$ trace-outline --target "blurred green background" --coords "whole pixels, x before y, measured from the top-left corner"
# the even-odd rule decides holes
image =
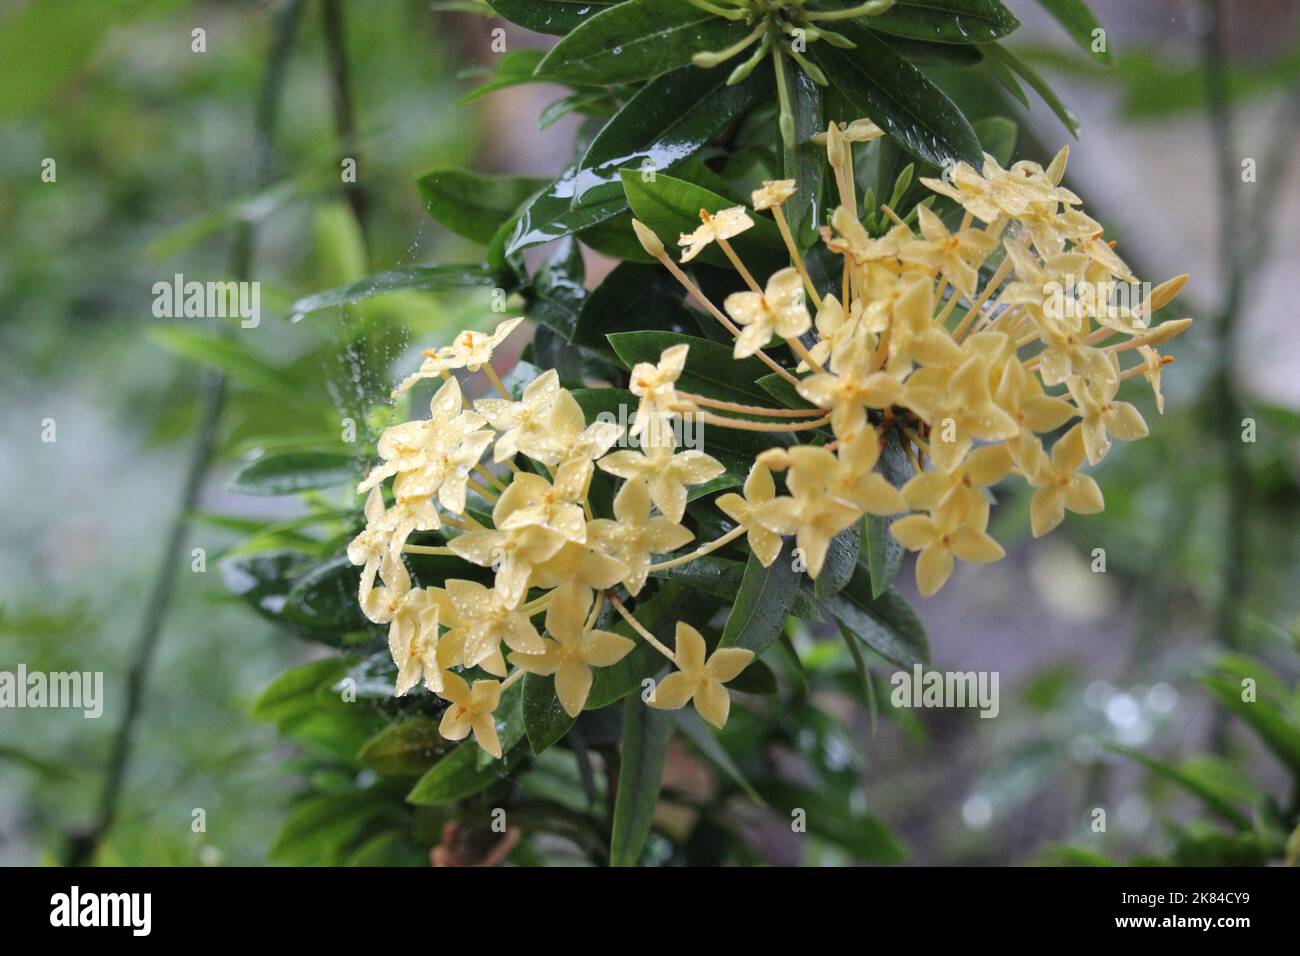
[[[232,494],[225,483],[234,464],[268,448],[312,444],[354,419],[364,431],[382,423],[388,389],[424,347],[489,318],[473,300],[408,293],[290,324],[286,306],[299,296],[382,269],[467,257],[460,240],[430,222],[414,181],[434,165],[550,176],[564,164],[577,121],[572,117],[539,132],[535,118],[554,92],[521,85],[457,107],[476,80],[460,74],[492,63],[490,19],[409,0],[340,4],[351,102],[341,110],[327,3],[303,3],[263,187],[255,135],[258,90],[282,3],[0,1],[0,501],[0,669],[104,671],[108,705],[98,721],[71,711],[0,711],[0,863],[51,862],[93,820],[144,607],[200,416],[200,368],[187,357],[213,353],[215,329],[152,317],[153,282],[172,278],[226,279],[240,223],[255,225],[252,277],[262,283],[263,322],[220,354],[232,382],[212,469],[187,544],[206,549],[207,572],[182,571],[145,696],[117,823],[97,860],[125,864],[244,864],[264,862],[300,780],[294,750],[247,716],[248,704],[273,676],[315,652],[255,617],[221,582],[220,557],[268,519],[291,522],[301,504]],[[1091,66],[1034,3],[1008,3],[1026,25],[1010,43],[1044,71],[1081,120],[1077,144],[1037,99],[1028,111],[991,84],[935,73],[973,118],[1001,113],[1021,124],[1017,156],[1044,161],[1070,140],[1069,183],[1144,279],[1193,274],[1172,313],[1200,320],[1174,350],[1163,421],[1144,397],[1152,438],[1112,454],[1098,476],[1109,507],[1041,542],[1028,542],[1028,497],[1002,501],[993,533],[1008,544],[1009,561],[963,569],[937,599],[919,601],[938,669],[999,671],[1003,684],[999,719],[941,710],[873,722],[848,696],[821,701],[828,719],[795,738],[806,756],[848,776],[853,794],[896,831],[914,863],[1011,863],[1203,851],[1204,806],[1191,789],[1110,749],[1125,746],[1176,765],[1229,804],[1258,808],[1271,793],[1281,819],[1297,800],[1284,763],[1213,703],[1201,678],[1227,648],[1265,660],[1279,676],[1282,720],[1295,720],[1297,675],[1300,356],[1293,249],[1300,238],[1300,175],[1292,164],[1300,86],[1297,3],[1266,0],[1223,4],[1224,103],[1209,99],[1200,5],[1170,0],[1095,0],[1116,63]],[[782,820],[748,820],[761,857],[776,862],[841,862],[853,855],[832,841],[795,843]],[[839,644],[814,653],[810,637],[799,642],[814,667],[852,668]],[[358,189],[339,185],[340,158],[357,158]],[[1090,829],[1095,807],[1108,808],[1107,833]],[[1257,442],[1239,441],[1244,417],[1257,422]],[[548,42],[510,27],[510,45]],[[1235,175],[1247,157],[1258,164],[1254,182]],[[44,419],[56,421],[57,442],[40,441]],[[191,50],[193,29],[206,31],[206,53]],[[57,161],[57,180],[41,181],[44,159]],[[190,828],[197,808],[206,811],[206,833]],[[668,771],[691,780],[685,757]],[[1104,548],[1106,574],[1089,569]]]

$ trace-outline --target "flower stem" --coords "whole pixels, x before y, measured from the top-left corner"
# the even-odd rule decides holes
[[[648,569],[649,573],[666,570],[687,564],[724,546],[746,532],[747,528],[743,526],[738,526],[720,537],[703,545],[692,552],[660,563],[650,565]]]
[[[718,410],[752,415],[783,418],[819,416],[824,413],[819,409],[777,409],[713,399],[691,393],[677,391],[679,396],[697,405]]]
[[[759,422],[720,416],[705,411],[700,413],[700,420],[708,424],[741,430],[768,432],[789,432],[810,430],[823,427],[832,420],[829,414],[815,420],[789,423]]]
[[[803,258],[799,252],[791,230],[780,205],[772,206],[773,215],[793,263],[800,275],[806,290],[815,306],[819,311],[822,307],[822,301],[807,271]]]
[[[635,631],[648,643],[675,665],[677,662],[674,654],[645,628],[635,618],[615,595],[609,594],[609,601]]]
[[[498,392],[505,400],[513,402],[514,399],[505,387],[501,379],[489,363],[484,363],[481,368]]]

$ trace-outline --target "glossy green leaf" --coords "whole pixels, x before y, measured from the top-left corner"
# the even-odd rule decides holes
[[[609,334],[608,339],[615,352],[629,369],[641,362],[658,363],[663,350],[683,343],[689,346],[685,368],[677,382],[681,390],[720,400],[765,404],[769,401],[769,395],[755,383],[768,372],[768,368],[756,358],[734,359],[732,348],[700,337],[667,332],[645,331]]]
[[[839,121],[850,120],[865,116],[873,120],[905,149],[916,157],[941,168],[963,159],[979,168],[982,159],[978,138],[958,107],[917,69],[869,32],[844,23],[839,30],[856,44],[853,50],[838,49],[826,43],[817,43],[810,49],[853,115],[827,117]]]
[[[438,721],[425,717],[412,717],[391,724],[367,741],[358,754],[358,759],[368,768],[380,774],[412,776],[422,774],[451,746],[438,731]]]
[[[822,89],[803,69],[795,69],[790,57],[780,57],[781,66],[786,72],[791,114],[794,122],[794,143],[788,146],[782,143],[782,177],[796,180],[798,190],[784,205],[784,212],[796,243],[802,251],[817,242],[817,228],[822,222],[821,193],[826,164],[826,149],[811,141],[811,137],[826,130],[822,101]],[[760,216],[755,216],[756,222],[764,219]]]
[[[1110,64],[1113,58],[1109,45],[1109,36],[1101,27],[1096,17],[1082,0],[1039,0],[1040,4],[1053,16],[1084,51],[1101,63]],[[1101,49],[1096,48],[1100,42]]]
[[[553,677],[533,674],[527,674],[523,679],[522,711],[525,731],[533,753],[539,755],[563,738],[575,722],[575,718],[569,716],[562,707],[555,692]]]
[[[311,631],[348,632],[362,630],[368,626],[368,620],[361,611],[357,600],[361,569],[350,562],[346,556],[341,556],[316,567],[297,580],[287,595],[280,613],[283,620]]]
[[[877,37],[885,43],[895,52],[910,62],[919,66],[933,66],[951,68],[967,67],[979,63],[983,60],[983,55],[977,46],[952,43],[929,42],[878,32]]]
[[[583,284],[584,270],[580,248],[574,239],[567,237],[559,243],[551,259],[535,274],[532,285],[532,300],[528,314],[529,318],[552,329],[566,340],[570,339],[575,331],[579,317],[589,294]]]
[[[710,555],[706,555],[686,564],[655,572],[653,576],[682,583],[692,589],[730,603],[740,591],[747,564],[742,561]],[[822,617],[816,605],[803,588],[797,592],[790,611],[794,616],[811,621],[820,621]]]
[[[555,46],[538,65],[537,76],[558,82],[601,85],[645,80],[688,65],[694,53],[723,49],[743,38],[753,28],[740,22],[722,18],[682,0],[627,0],[588,18]]]
[[[554,35],[565,35],[597,13],[602,12],[609,4],[608,0],[487,0],[493,10],[504,19],[538,33]]]
[[[311,662],[282,673],[269,683],[254,701],[250,708],[250,715],[254,720],[275,723],[314,709],[317,701],[316,692],[321,686],[327,686],[344,674],[351,665],[351,660],[344,658],[332,657]]]
[[[673,726],[673,718],[670,712],[653,709],[644,704],[638,695],[631,695],[625,700],[619,772],[610,841],[610,863],[614,866],[631,866],[636,864],[651,830],[654,810],[659,798],[667,746]]]
[[[544,51],[530,48],[505,52],[496,62],[495,67],[488,75],[487,81],[474,88],[459,99],[457,106],[463,106],[473,102],[493,92],[525,84],[539,82],[539,78],[535,74],[536,69],[544,56]],[[475,69],[474,73],[482,72]]]
[[[781,551],[771,565],[765,568],[754,554],[749,557],[741,584],[726,622],[719,646],[750,649],[758,657],[780,636],[790,615],[800,584],[800,573],[793,569],[793,542],[787,539]]]
[[[591,293],[582,306],[571,339],[571,343],[602,350],[611,348],[606,338],[609,333],[644,330],[676,325],[686,328],[692,320],[680,300],[679,289],[670,288],[661,281],[663,273],[661,267],[622,262],[613,269]]]
[[[822,568],[814,583],[814,593],[819,599],[838,593],[850,582],[856,568],[860,552],[861,536],[860,521],[836,535],[830,542]]]
[[[546,185],[545,180],[516,176],[490,176],[457,169],[439,169],[427,173],[418,180],[418,187],[426,209],[433,218],[454,233],[485,245],[491,242],[495,233],[515,212],[522,203]]]
[[[229,490],[244,495],[271,496],[294,494],[304,491],[336,487],[353,483],[357,477],[357,463],[351,455],[339,452],[317,452],[306,451],[267,454],[240,468],[231,479],[228,485]]]
[[[492,288],[498,284],[492,272],[481,266],[457,265],[401,268],[372,275],[349,285],[309,295],[296,301],[291,308],[293,321],[297,321],[307,314],[331,307],[356,303],[371,298],[404,291],[445,291],[468,288]]]
[[[670,172],[712,139],[718,132],[765,96],[770,88],[770,78],[758,74],[736,86],[726,86],[724,73],[687,68],[656,78],[634,94],[593,139],[582,158],[529,204],[503,250],[509,256],[538,244],[598,226],[628,211],[619,173],[622,168],[653,169],[657,174]]]
[[[737,204],[712,191],[672,176],[656,174],[651,178],[634,169],[624,169],[621,174],[625,194],[635,217],[648,226],[668,244],[672,244],[680,234],[693,232],[700,224],[700,209],[713,213]],[[770,274],[786,264],[787,254],[777,226],[772,220],[760,215],[753,217],[754,226],[729,241],[745,265],[758,275]],[[730,269],[729,260],[716,244],[710,244],[698,257],[699,261]]]
[[[896,516],[865,515],[863,519],[863,550],[870,578],[872,599],[879,598],[889,588],[901,565],[904,555],[904,548],[889,532],[889,526]],[[911,475],[911,467],[896,431],[891,429],[885,439],[877,469],[896,487],[902,487]]]
[[[851,581],[840,593],[821,600],[822,605],[856,637],[883,657],[905,668],[929,662],[929,650],[924,627],[907,602],[892,588],[876,598],[871,598],[871,582],[868,573],[859,565]]]
[[[995,40],[1010,34],[1021,24],[999,0],[897,0],[889,10],[859,21],[872,29],[912,39],[940,43],[966,44]]]

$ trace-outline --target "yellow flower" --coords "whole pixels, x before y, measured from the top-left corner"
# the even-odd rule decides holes
[[[1020,430],[1015,420],[995,404],[990,393],[987,361],[982,355],[970,357],[956,372],[938,368],[920,369],[908,379],[900,404],[912,409],[931,426],[929,451],[937,466],[946,470],[962,459],[975,438],[996,441],[1014,438]]]
[[[811,320],[804,303],[803,282],[796,269],[788,267],[773,274],[769,279],[763,294],[750,291],[733,293],[724,300],[724,309],[736,322],[744,327],[735,344],[734,356],[741,359],[750,356],[765,346],[774,333],[784,339],[796,338],[811,328]]]
[[[684,343],[664,350],[657,364],[636,363],[631,371],[629,389],[633,395],[641,399],[629,433],[633,437],[638,436],[654,423],[661,422],[675,412],[692,410],[695,405],[678,397],[675,385],[684,368],[689,346]]]
[[[410,591],[402,599],[390,627],[388,642],[391,655],[398,670],[395,686],[395,696],[402,697],[423,678],[427,689],[436,692],[443,688],[442,671],[437,662],[439,617],[445,602],[445,593],[438,589],[421,588]]]
[[[969,297],[974,295],[978,282],[978,267],[989,255],[997,245],[997,239],[988,232],[969,228],[950,233],[938,216],[922,204],[916,207],[923,239],[904,244],[898,255],[905,261],[916,262],[938,271],[956,290]]]
[[[494,461],[500,463],[512,458],[519,452],[547,464],[556,464],[563,452],[554,438],[557,433],[577,434],[585,424],[583,413],[571,394],[561,388],[556,370],[548,370],[529,383],[518,402],[502,399],[480,399],[475,402],[475,409],[500,433],[495,442]]]
[[[553,674],[556,695],[566,713],[575,718],[581,713],[589,694],[593,680],[592,668],[613,666],[635,647],[634,641],[607,631],[585,629],[592,599],[589,590],[567,586],[554,591],[546,616],[546,630],[551,637],[544,639],[545,649],[540,653],[514,653],[509,656],[512,664],[527,672],[544,676]]]
[[[823,447],[802,445],[783,449],[771,449],[759,456],[760,462],[771,467],[788,468],[787,485],[795,497],[828,496],[838,502],[862,512],[879,515],[892,515],[908,509],[899,492],[884,476],[873,470],[880,454],[879,440],[874,428],[866,427],[841,439],[837,452],[833,453]]]
[[[989,445],[974,449],[962,460],[949,470],[923,472],[912,477],[901,490],[907,505],[916,510],[932,511],[945,505],[957,498],[981,497],[978,487],[992,485],[1003,479],[1012,466],[1012,456],[1005,445]]]
[[[499,760],[503,753],[495,725],[494,712],[499,705],[501,696],[501,683],[495,680],[477,680],[471,688],[465,680],[455,673],[447,672],[444,676],[444,687],[439,695],[451,703],[445,712],[439,727],[439,733],[448,740],[463,740],[472,731],[478,746]]]
[[[621,561],[592,547],[590,540],[584,545],[568,541],[552,557],[534,566],[530,583],[534,587],[550,589],[567,582],[575,582],[589,589],[607,590],[622,581],[629,572],[628,566]]]
[[[784,180],[764,180],[761,188],[753,191],[751,198],[753,207],[757,212],[781,205],[796,193],[796,182],[793,178]]]
[[[649,704],[656,709],[680,709],[693,699],[697,714],[720,730],[726,723],[730,707],[729,693],[723,685],[737,677],[754,658],[753,651],[739,648],[719,648],[706,659],[707,647],[703,638],[697,630],[682,621],[676,624],[675,662],[678,670],[664,678],[658,685]]]
[[[1143,360],[1143,375],[1150,385],[1154,395],[1158,414],[1163,414],[1164,408],[1164,398],[1161,387],[1161,375],[1163,366],[1173,358],[1167,360],[1160,355],[1156,349],[1144,344],[1136,349]]]
[[[523,317],[513,317],[502,321],[490,335],[469,330],[461,332],[454,340],[450,347],[454,360],[460,364],[452,367],[464,367],[471,372],[477,372],[481,366],[489,362],[493,352],[523,320]]]
[[[764,567],[769,567],[779,554],[782,546],[782,537],[757,522],[757,512],[765,503],[773,500],[775,496],[775,484],[768,468],[756,461],[751,468],[743,488],[744,496],[733,493],[724,494],[716,500],[716,506],[746,530],[746,538],[750,548]]]
[[[675,451],[671,444],[663,443],[651,444],[648,453],[628,450],[611,453],[598,461],[597,465],[604,471],[630,481],[643,481],[646,485],[652,502],[667,517],[675,522],[681,522],[688,499],[687,486],[702,484],[720,476],[726,470],[720,462],[698,450]]]
[[[441,386],[430,402],[430,419],[411,421],[384,429],[376,448],[386,463],[376,467],[358,487],[358,493],[365,493],[394,474],[418,470],[450,449],[457,448],[486,422],[481,415],[465,410],[459,385],[453,377]]]
[[[740,234],[754,225],[743,206],[721,210],[712,216],[702,208],[699,213],[703,224],[692,233],[679,235],[679,245],[686,247],[681,257],[681,262],[688,262],[700,253],[707,245],[716,240],[726,240]]]
[[[495,586],[504,603],[511,607],[516,607],[526,592],[534,567],[554,556],[566,542],[561,535],[540,526],[526,526],[507,530],[483,529],[467,532],[452,539],[447,546],[458,556],[476,565],[493,568],[496,574]],[[508,499],[508,489],[493,509],[493,523],[499,529],[513,512],[516,502]]]
[[[399,503],[419,499],[427,500],[430,496],[436,494],[441,505],[453,514],[464,514],[470,473],[493,440],[492,432],[481,430],[470,433],[454,446],[440,444],[428,454],[423,465],[418,468],[403,472],[394,480],[393,491]],[[428,514],[430,510],[417,509],[411,516],[424,525],[418,530],[430,530]],[[435,510],[433,528],[438,527]]]
[[[797,390],[801,397],[821,408],[830,409],[832,430],[839,438],[863,430],[867,420],[865,408],[887,408],[900,400],[903,390],[897,379],[885,372],[872,370],[873,353],[867,342],[855,336],[838,349],[831,351],[831,371],[815,374],[800,381]]]
[[[450,579],[444,582],[452,613],[447,623],[450,628],[444,640],[458,650],[460,659],[454,663],[473,668],[498,653],[502,642],[512,649],[524,653],[539,653],[544,649],[541,640],[526,614],[507,605],[497,592],[472,581]]]
[[[765,527],[780,534],[795,534],[797,547],[802,551],[809,575],[815,578],[819,575],[831,539],[858,520],[861,513],[859,509],[846,504],[828,493],[828,476],[821,478],[809,475],[805,469],[796,467],[786,482],[793,496],[775,498],[756,509],[756,518]],[[796,456],[795,452],[820,451],[833,465],[835,456],[813,446],[799,446],[790,450],[790,462],[806,460],[812,461],[814,456]]]
[[[921,595],[929,597],[938,591],[952,574],[955,558],[974,563],[997,561],[1005,555],[1001,546],[985,532],[988,514],[988,502],[981,498],[974,500],[962,496],[928,515],[913,514],[899,519],[890,526],[891,533],[906,549],[920,552],[916,565],[916,578]]]
[[[613,504],[616,520],[598,519],[587,523],[588,538],[594,547],[619,559],[629,568],[623,583],[633,597],[641,590],[647,577],[652,555],[666,553],[682,546],[693,538],[693,533],[668,517],[660,516],[650,517],[651,500],[644,482],[630,481],[625,483],[616,496]]]
[[[593,472],[592,463],[586,459],[575,459],[560,466],[556,472],[554,485],[538,475],[527,473],[516,474],[497,504],[504,518],[498,524],[499,530],[506,531],[533,526],[544,528],[562,536],[566,540],[581,544],[586,541],[586,521],[581,502],[585,499]]]
[[[896,261],[905,243],[913,238],[911,231],[907,226],[894,226],[882,237],[872,238],[852,211],[842,205],[834,210],[831,220],[831,231],[823,230],[823,240],[829,250],[846,257],[859,267],[872,263],[892,260]]]
[[[1021,427],[1022,431],[1039,432],[1053,431],[1075,415],[1075,409],[1071,404],[1057,397],[1046,395],[1038,377],[1029,373],[1017,359],[1013,359],[1004,366],[995,394],[996,403]]]
[[[1114,401],[1119,386],[1118,361],[1112,352],[1111,361],[1114,371],[1112,379],[1088,380],[1073,377],[1066,382],[1080,413],[1083,442],[1089,463],[1094,465],[1101,461],[1110,448],[1110,434],[1122,441],[1131,441],[1147,436],[1148,429],[1138,410],[1131,403]]]
[[[1050,459],[1044,454],[1038,454],[1038,467],[1029,477],[1030,484],[1037,488],[1031,503],[1031,529],[1034,537],[1040,537],[1051,531],[1063,521],[1066,509],[1081,514],[1096,514],[1104,509],[1104,499],[1100,488],[1092,477],[1077,473],[1085,458],[1082,427],[1076,425],[1057,441],[1052,450]]]
[[[347,546],[346,554],[352,564],[364,566],[361,576],[363,592],[372,586],[382,558],[390,546],[391,532],[380,525],[386,512],[383,497],[379,487],[371,488],[364,507],[366,526]]]

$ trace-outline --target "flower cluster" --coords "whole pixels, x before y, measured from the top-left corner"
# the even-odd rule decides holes
[[[690,562],[741,538],[765,567],[778,559],[785,537],[792,537],[812,578],[821,574],[831,540],[867,515],[891,517],[890,533],[917,557],[916,575],[921,594],[932,595],[949,579],[955,561],[996,561],[1004,551],[988,533],[990,487],[1014,473],[1034,488],[1030,517],[1035,537],[1054,529],[1067,511],[1100,512],[1103,494],[1082,466],[1102,461],[1114,438],[1129,442],[1148,433],[1139,411],[1116,397],[1122,381],[1141,374],[1160,397],[1161,346],[1192,321],[1151,322],[1187,279],[1184,275],[1137,296],[1138,282],[1073,193],[1061,186],[1066,150],[1046,168],[1025,161],[1004,169],[988,156],[981,171],[958,163],[943,180],[921,180],[935,195],[903,218],[882,206],[892,226],[872,236],[857,212],[852,145],[881,135],[869,121],[830,126],[823,138],[841,200],[820,235],[843,263],[834,291],[814,286],[782,211],[798,187],[792,180],[766,182],[745,207],[701,212],[701,227],[680,237],[683,264],[716,243],[748,286],[713,306],[646,226],[633,220],[640,241],[734,337],[734,357],[761,360],[790,386],[785,408],[743,405],[685,391],[679,383],[688,363],[688,345],[677,345],[631,370],[628,387],[639,403],[628,434],[640,447],[615,450],[620,427],[587,419],[554,370],[540,375],[515,397],[491,368],[492,353],[521,320],[504,321],[491,335],[464,331],[397,388],[402,392],[424,379],[441,379],[427,418],[387,428],[377,445],[382,461],[360,485],[367,523],[347,552],[362,568],[359,603],[370,621],[387,625],[400,696],[420,682],[449,702],[440,729],[449,740],[473,736],[492,755],[502,755],[494,715],[505,689],[526,674],[552,676],[561,707],[575,717],[587,702],[595,669],[616,664],[634,648],[635,640],[597,627],[606,601],[677,669],[657,686],[651,707],[693,706],[719,728],[730,710],[727,684],[754,658],[749,650],[708,646],[698,631],[679,621],[672,651],[640,624],[622,601],[637,597],[651,574]],[[758,454],[741,490],[715,499],[731,530],[687,553],[693,534],[683,523],[690,488],[718,479],[725,467],[706,453],[677,447],[675,418],[688,414],[712,426],[802,438]],[[770,213],[787,245],[791,263],[759,286],[730,243]],[[465,561],[466,576],[415,588],[403,553],[448,555]],[[588,492],[597,469],[621,481],[609,517],[595,517]],[[482,371],[499,395],[467,404],[453,370]],[[912,466],[910,478],[893,485],[877,467],[887,445]],[[932,207],[942,197],[961,209],[955,230]],[[444,544],[411,544],[415,532],[438,532]],[[1141,360],[1125,369],[1120,358],[1131,351]]]

